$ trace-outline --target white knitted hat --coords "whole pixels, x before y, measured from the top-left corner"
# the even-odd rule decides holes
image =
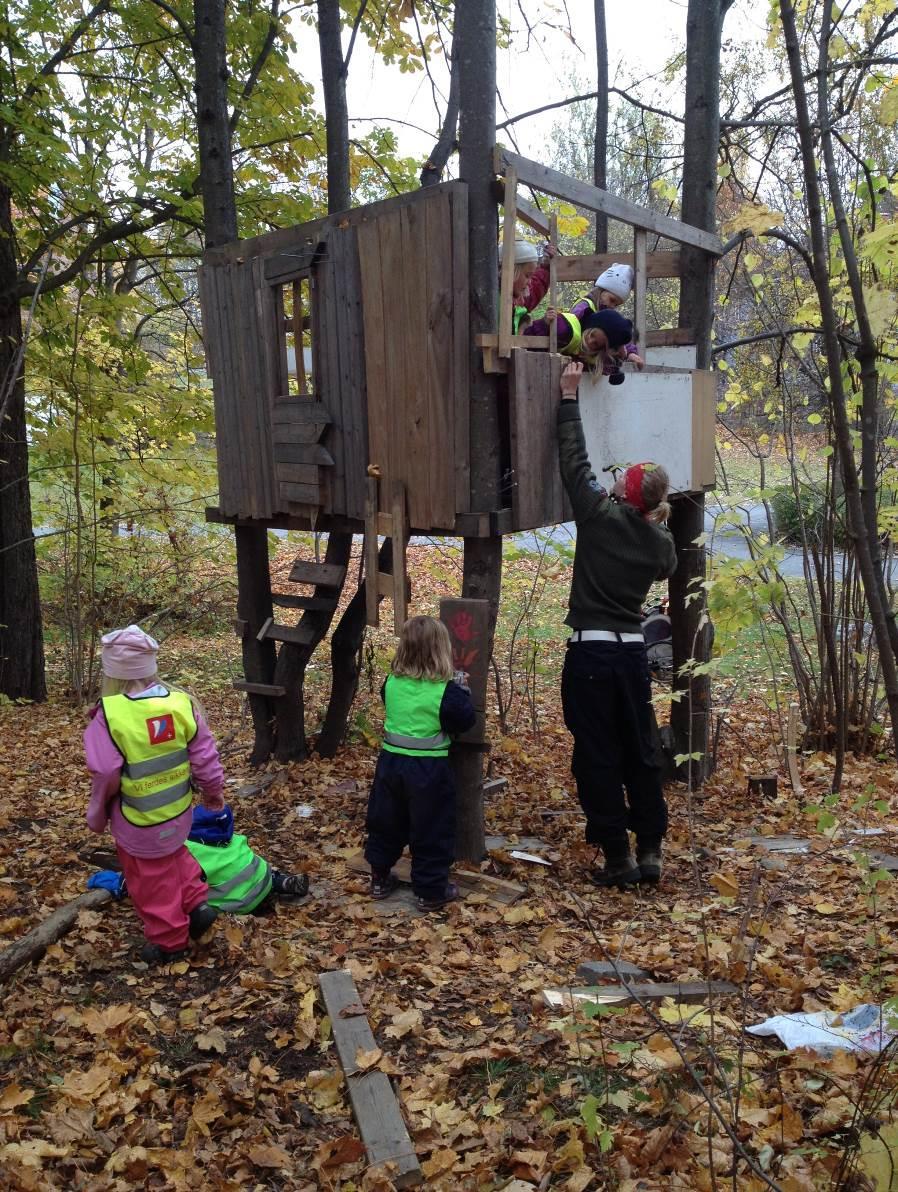
[[[595,284],[596,289],[606,290],[623,301],[628,298],[633,288],[634,280],[634,270],[629,264],[615,263],[597,277]]]

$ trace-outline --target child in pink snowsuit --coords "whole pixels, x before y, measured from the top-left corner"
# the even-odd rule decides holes
[[[86,818],[92,831],[102,833],[108,824],[115,843],[130,897],[142,920],[147,941],[139,956],[148,963],[160,964],[185,955],[189,939],[201,937],[218,915],[207,903],[208,888],[198,864],[184,845],[192,824],[193,785],[202,791],[203,805],[211,810],[223,810],[223,772],[215,742],[201,712],[188,694],[159,682],[156,662],[158,643],[135,625],[109,633],[102,638],[103,695],[91,713],[84,737],[86,758],[93,785]]]

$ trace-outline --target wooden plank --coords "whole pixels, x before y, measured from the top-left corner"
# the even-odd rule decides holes
[[[467,673],[471,697],[477,716],[475,726],[457,738],[461,743],[483,743],[486,735],[485,721],[489,672],[489,602],[483,599],[467,598],[442,598],[439,605],[439,618],[447,628],[451,644],[454,669]]]
[[[366,624],[373,627],[379,627],[379,582],[380,576],[378,560],[378,479],[370,475],[367,479],[366,506],[366,518],[364,542],[364,565],[366,581],[365,587],[366,605]]]
[[[580,964],[576,971],[576,978],[588,985],[598,984],[605,978],[616,980],[623,978],[644,981],[649,980],[650,974],[640,967],[626,961],[586,961]]]
[[[484,799],[499,793],[508,787],[508,779],[504,777],[498,777],[484,781],[482,787],[482,792]]]
[[[340,512],[345,501],[345,477],[341,455],[341,437],[338,429],[342,413],[341,346],[339,337],[338,312],[342,296],[342,287],[335,267],[336,259],[340,254],[339,236],[335,234],[329,238],[328,252],[314,271],[316,288],[313,300],[313,314],[316,320],[316,328],[313,332],[317,342],[316,373],[314,390],[319,399],[325,395],[334,421],[328,442],[333,444],[333,451],[337,464],[334,475],[330,477],[328,500],[323,507],[329,512],[336,506]]]
[[[454,441],[455,401],[453,391],[453,322],[455,317],[452,292],[452,215],[447,195],[436,195],[424,208],[426,223],[426,262],[428,305],[428,321],[425,352],[430,449],[429,454],[430,524],[432,529],[452,530],[455,518],[455,480],[451,447]]]
[[[279,484],[279,491],[283,499],[292,504],[315,506],[320,506],[322,491],[318,484],[300,484],[284,481]]]
[[[528,891],[524,885],[477,872],[453,869],[450,875],[464,895],[473,893],[484,894],[490,902],[500,905],[511,905]],[[393,867],[392,872],[403,884],[411,884],[411,858],[403,854]],[[347,859],[346,864],[351,871],[366,874],[370,872],[370,867],[361,852]]]
[[[467,187],[450,193],[452,245],[452,380],[450,388],[453,397],[454,449],[455,471],[455,509],[458,514],[470,511],[470,373],[471,365]]]
[[[344,581],[347,570],[345,566],[297,559],[294,563],[288,578],[290,583],[297,583],[310,584],[315,586],[341,588]]]
[[[393,624],[395,636],[399,636],[407,618],[407,571],[406,548],[407,544],[406,501],[406,491],[404,485],[397,481],[394,486],[392,509],[393,520],[392,553]]]
[[[549,306],[557,312],[557,273],[556,256],[552,255],[549,262]],[[550,325],[549,344],[550,354],[556,354],[558,349],[557,344],[557,319],[553,319]],[[553,212],[550,217],[550,243],[554,249],[557,249],[558,236],[557,221],[557,215]]]
[[[304,325],[302,290],[302,279],[292,282],[292,305],[291,328],[294,340],[294,350],[295,370],[298,390],[301,395],[308,395],[308,386],[305,368],[304,347]]]
[[[543,997],[547,1004],[554,1008],[570,1008],[573,1003],[589,1002],[622,1006],[648,1001],[660,1001],[670,997],[678,1003],[691,1004],[704,1003],[709,997],[739,995],[740,989],[729,981],[714,980],[710,981],[670,983],[638,983],[598,985],[566,989],[543,989]]]
[[[561,256],[557,257],[557,268],[558,280],[562,282],[579,281],[589,281],[592,285],[597,277],[614,263],[628,264],[634,267],[634,254],[629,252]],[[646,253],[646,273],[648,278],[671,278],[680,276],[681,262],[681,252],[668,250]]]
[[[716,478],[715,431],[716,425],[716,376],[710,370],[693,370],[692,432],[692,478],[696,489],[714,486]]]
[[[264,278],[271,284],[285,284],[306,275],[327,247],[322,240],[309,243],[290,252],[280,253],[268,257],[264,262]]]
[[[346,435],[346,425],[352,423],[352,380],[350,364],[346,353],[348,321],[347,238],[352,233],[348,228],[333,231],[329,239],[327,317],[328,335],[334,337],[328,346],[329,386],[327,392],[334,416],[334,430],[332,438],[336,465],[329,477],[330,502],[327,506],[331,511],[345,513],[347,505],[347,485],[351,462],[348,458],[351,436]]]
[[[283,290],[279,287],[271,287],[262,279],[260,263],[255,263],[256,294],[263,361],[263,387],[260,393],[261,402],[260,415],[264,438],[269,482],[271,488],[269,500],[273,510],[284,508],[285,502],[277,484],[273,455],[274,436],[271,415],[272,404],[279,394],[287,391],[289,384],[286,335],[283,329]]]
[[[357,1061],[358,1053],[375,1051],[377,1045],[366,1016],[358,1011],[360,996],[351,974],[344,969],[320,974],[318,979],[341,1065],[344,1071],[354,1114],[370,1165],[391,1164],[396,1169],[391,1181],[398,1189],[422,1184],[424,1179],[396,1097],[387,1074],[376,1070],[360,1071]]]
[[[283,686],[271,684],[254,683],[243,680],[235,680],[232,685],[235,690],[249,694],[256,694],[273,698],[279,698],[284,696],[286,690]]]
[[[288,453],[294,449],[302,449],[309,446],[320,445],[320,440],[324,435],[327,429],[327,423],[306,422],[288,422],[275,424],[272,428],[275,459],[296,459]],[[328,449],[321,447],[324,452]],[[304,462],[302,459],[295,462]]]
[[[645,231],[635,228],[634,235],[634,317],[635,341],[639,347],[641,356],[645,359],[646,349],[647,315],[647,239]]]
[[[374,220],[359,226],[357,239],[360,268],[364,323],[364,345],[367,386],[368,436],[368,463],[384,470],[388,467],[389,457],[388,425],[386,415],[386,341],[383,279],[380,239],[378,225]]]
[[[678,328],[670,328],[648,331],[646,335],[646,347],[659,346],[690,346],[696,342],[695,329],[688,327],[680,327]]]
[[[294,396],[277,398],[272,405],[272,421],[277,424],[310,424],[326,426],[332,422],[332,417],[327,407],[319,400],[311,400]]]
[[[343,508],[332,511],[355,517],[364,517],[366,493],[365,480],[368,461],[367,394],[364,323],[357,228],[351,227],[342,232],[342,301],[338,323],[342,345],[342,404],[339,451],[343,454],[344,467],[345,500]]]
[[[316,630],[308,625],[287,626],[277,624],[272,621],[265,628],[264,637],[269,640],[288,643],[296,645],[310,645],[317,637]]]
[[[307,596],[298,594],[272,593],[272,603],[277,607],[327,612],[332,611],[336,608],[339,602],[337,596],[329,597]]]
[[[532,529],[567,521],[565,496],[558,465],[556,418],[560,375],[566,362],[563,357],[514,349],[512,353],[509,386],[513,482],[512,493],[513,526],[515,530]]]
[[[276,468],[279,484],[287,483],[303,485],[313,485],[320,490],[321,486],[321,475],[318,466],[313,464],[299,464],[286,461],[278,461]]]
[[[321,467],[333,466],[334,460],[330,452],[322,444],[315,442],[283,442],[277,441],[274,446],[274,457],[276,465],[285,464],[294,464],[315,465]],[[303,424],[299,426],[290,428],[296,430],[306,430],[315,424]]]
[[[247,471],[254,483],[259,516],[270,516],[280,505],[274,467],[269,404],[278,387],[274,387],[282,371],[286,385],[286,338],[278,328],[284,317],[280,291],[271,291],[263,282],[260,262],[251,261],[242,267],[241,292],[246,314],[242,324],[245,341],[240,344],[241,353],[246,357],[249,381],[247,395],[247,418],[253,438],[245,440],[237,448],[247,454]]]
[[[432,379],[429,374],[426,346],[429,335],[429,302],[427,264],[428,250],[426,216],[426,206],[403,209],[401,216],[402,271],[392,280],[399,285],[394,300],[398,300],[398,309],[404,311],[401,339],[396,345],[401,356],[401,387],[394,388],[391,402],[393,446],[391,471],[381,495],[392,504],[397,481],[404,485],[407,516],[417,524],[432,525],[431,472],[435,450],[443,449],[433,439],[429,390]]]
[[[539,190],[591,211],[603,213],[612,218],[682,244],[689,244],[716,256],[722,255],[724,245],[718,236],[672,218],[651,211],[589,184],[581,182],[553,169],[497,146],[496,151],[496,173],[505,173],[509,167],[516,170],[519,183],[528,184]]]
[[[517,176],[514,168],[508,168],[505,175],[502,256],[500,278],[499,339],[498,348],[499,356],[504,358],[509,356],[511,348],[510,339],[513,332],[513,292],[516,215]]]

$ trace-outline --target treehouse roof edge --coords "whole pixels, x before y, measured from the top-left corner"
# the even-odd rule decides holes
[[[399,194],[314,219],[302,224],[292,226],[205,250],[202,260],[203,266],[219,266],[254,258],[273,256],[295,248],[298,244],[323,239],[331,228],[342,228],[363,223],[369,219],[385,215],[391,210],[395,210],[424,201],[433,194],[467,192],[467,184],[457,179],[439,184]]]
[[[495,149],[495,169],[497,174],[504,174],[507,168],[516,171],[518,184],[524,184],[591,211],[604,213],[609,217],[668,239],[700,249],[715,256],[722,256],[724,244],[717,235],[676,219],[653,212],[618,196],[524,157],[497,145]]]

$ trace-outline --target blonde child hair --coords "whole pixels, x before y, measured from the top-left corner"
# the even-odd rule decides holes
[[[671,507],[666,499],[670,485],[668,473],[662,466],[656,465],[650,469],[646,469],[642,479],[642,494],[646,509],[645,519],[654,523],[662,524],[667,521],[671,513]]]
[[[442,622],[431,616],[414,616],[404,624],[395,656],[391,664],[391,670],[394,675],[436,681],[444,681],[452,678],[454,672],[452,660],[451,642],[447,628]]]

